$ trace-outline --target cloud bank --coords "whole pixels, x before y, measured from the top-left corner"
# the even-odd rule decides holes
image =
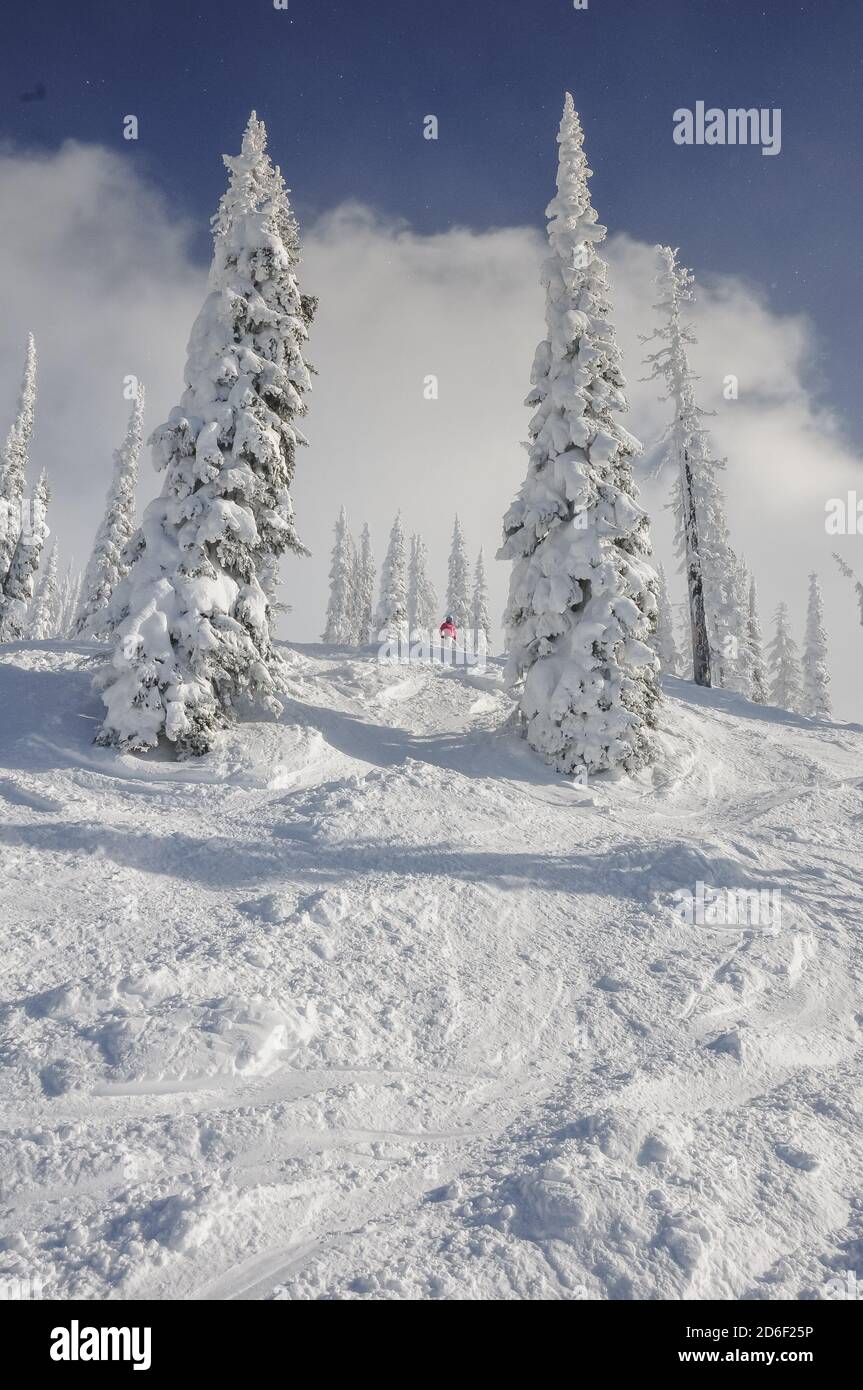
[[[543,300],[538,278],[544,242],[539,228],[451,229],[428,237],[350,203],[304,228],[303,288],[321,297],[308,355],[317,369],[295,489],[298,523],[313,558],[284,563],[284,598],[294,609],[283,622],[284,636],[316,641],[323,624],[333,521],[343,501],[357,530],[368,519],[380,560],[393,514],[401,509],[406,527],[426,535],[442,604],[452,514],[461,515],[473,553],[483,544],[490,560],[499,542],[500,520],[523,476],[526,456],[520,447],[529,415],[523,407],[535,343],[543,334]],[[147,427],[154,428],[180,398],[186,339],[205,292],[206,271],[190,258],[190,230],[121,154],[71,142],[50,156],[0,149],[0,429],[4,434],[13,411],[27,330],[36,333],[41,365],[33,466],[49,468],[54,497],[50,522],[65,557],[86,561],[107,483],[112,450],[122,440],[129,404],[123,395],[124,376],[136,374],[148,387]],[[805,317],[775,314],[758,287],[725,275],[700,282],[692,319],[700,341],[692,356],[719,454],[728,458],[725,480],[733,542],[757,575],[765,634],[776,602],[789,601],[798,639],[802,639],[808,571],[816,568],[823,581],[837,715],[859,719],[863,644],[853,593],[829,557],[835,548],[860,569],[858,537],[830,538],[824,530],[825,501],[863,487],[860,464],[845,440],[818,374],[818,344]],[[648,445],[646,462],[668,416],[654,384],[644,383],[642,335],[653,330],[653,249],[619,234],[607,242],[615,314],[630,390],[629,428]],[[667,476],[643,481],[643,500],[653,513],[655,547],[670,574],[674,571]],[[508,566],[490,563],[492,612],[504,608]],[[145,504],[161,484],[145,459],[139,494]],[[737,400],[725,400],[722,386],[731,373],[739,380]],[[426,399],[426,381],[437,378],[437,399]],[[674,573],[674,598],[683,599],[682,584]]]

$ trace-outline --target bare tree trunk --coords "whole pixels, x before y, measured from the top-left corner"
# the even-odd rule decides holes
[[[692,645],[694,682],[705,687],[711,687],[710,652],[705,614],[702,570],[698,542],[698,527],[692,488],[692,480],[688,451],[684,448],[683,463],[684,501],[684,523],[687,559],[687,575]]]

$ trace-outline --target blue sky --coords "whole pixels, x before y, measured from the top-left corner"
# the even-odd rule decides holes
[[[595,207],[607,227],[614,314],[633,406],[627,423],[651,450],[667,422],[667,408],[644,381],[642,336],[656,326],[653,244],[669,240],[697,274],[695,370],[723,474],[733,541],[758,578],[766,634],[777,602],[789,600],[798,641],[805,617],[806,575],[816,569],[824,585],[837,714],[859,718],[860,650],[854,592],[830,558],[835,548],[862,574],[859,537],[825,534],[825,503],[862,488],[860,178],[863,7],[855,0],[590,0],[587,12],[564,0],[289,0],[286,12],[266,0],[84,4],[48,0],[4,15],[0,92],[0,422],[11,419],[27,330],[34,330],[40,354],[40,389],[32,467],[51,471],[56,532],[64,564],[87,558],[112,453],[126,428],[125,373],[146,382],[148,431],[177,404],[189,331],[203,299],[211,217],[226,183],[221,152],[236,152],[251,107],[266,120],[272,153],[290,183],[303,231],[302,288],[321,297],[309,353],[318,369],[294,491],[300,531],[313,557],[284,567],[285,637],[311,641],[321,632],[334,513],[344,501],[352,527],[370,521],[377,559],[398,506],[409,530],[422,529],[442,593],[453,511],[461,513],[471,550],[497,551],[501,519],[524,475],[525,396],[535,344],[543,332],[540,272],[545,208],[554,190],[556,135],[565,89],[572,90],[585,125]],[[675,145],[673,112],[701,101],[719,108],[781,108],[782,153],[765,158],[759,148]],[[670,482],[640,473],[657,555],[682,599],[666,502]],[[490,565],[493,612],[502,612],[509,567]],[[138,496],[143,507],[160,483],[145,461]],[[440,399],[430,406],[421,391],[427,372],[440,376]],[[723,397],[725,374],[740,374],[739,401]],[[438,116],[439,140],[423,140],[423,117]],[[139,140],[122,139],[126,115],[138,117]]]
[[[277,12],[270,0],[136,0],[135,4],[41,2],[9,7],[4,17],[0,131],[20,143],[52,149],[68,137],[115,147],[161,184],[177,212],[188,213],[201,228],[195,250],[207,256],[206,222],[225,183],[218,154],[234,147],[252,105],[263,117],[305,220],[353,196],[408,221],[420,231],[539,223],[549,192],[554,133],[564,89],[571,88],[586,124],[596,206],[607,225],[647,241],[672,241],[702,278],[713,272],[740,272],[767,289],[776,310],[808,310],[820,330],[811,368],[858,438],[863,437],[858,398],[863,266],[859,252],[863,6],[853,0],[592,0],[584,12],[565,0],[294,0]],[[782,107],[782,154],[772,159],[751,148],[680,148],[672,142],[672,111],[702,99],[709,105]],[[439,141],[421,139],[421,118],[431,111],[440,118]],[[131,111],[140,119],[138,143],[122,140],[122,117]],[[44,98],[21,100],[43,85]]]

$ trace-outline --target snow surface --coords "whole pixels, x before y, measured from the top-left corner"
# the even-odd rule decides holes
[[[182,763],[92,746],[102,709],[90,681],[103,653],[93,644],[15,643],[0,652],[0,837],[3,877],[0,1277],[42,1277],[47,1297],[352,1299],[819,1298],[835,1271],[863,1271],[863,1210],[859,1158],[863,728],[806,719],[667,678],[662,774],[581,787],[549,771],[513,733],[499,669],[397,668],[334,647],[285,648],[291,683],[283,720],[243,724],[208,758]],[[712,885],[782,889],[779,931],[684,926],[673,893]]]

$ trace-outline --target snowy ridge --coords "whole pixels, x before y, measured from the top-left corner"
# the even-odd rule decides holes
[[[102,708],[90,685],[104,652],[94,645],[45,642],[7,646],[0,661],[0,835],[3,897],[0,1272],[43,1279],[47,1298],[820,1298],[835,1271],[860,1270],[862,1196],[854,1170],[863,1022],[859,993],[863,729],[747,704],[741,697],[666,678],[662,769],[583,788],[551,773],[512,733],[500,672],[378,665],[375,655],[323,647],[285,648],[289,692],[283,720],[242,724],[207,759],[178,763],[156,751],[143,758],[92,745]],[[697,885],[782,890],[779,930],[685,925],[673,896]]]

